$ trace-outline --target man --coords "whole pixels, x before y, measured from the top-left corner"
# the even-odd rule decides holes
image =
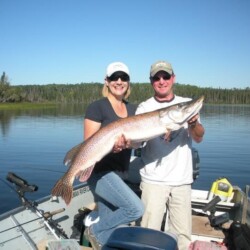
[[[196,115],[190,119],[184,127],[179,130],[151,140],[142,147],[141,156],[144,167],[140,170],[141,180],[142,200],[145,206],[145,212],[142,218],[141,226],[150,228],[160,230],[165,210],[167,205],[169,221],[169,231],[178,236],[178,246],[179,250],[187,250],[191,240],[191,185],[193,181],[192,156],[192,140],[198,143],[202,141],[204,133],[204,129],[199,118],[199,114]],[[174,72],[170,63],[163,61],[158,61],[151,66],[150,73],[150,78],[151,84],[154,90],[154,96],[143,102],[137,108],[136,114],[152,111],[178,103],[191,100],[186,98],[175,95],[173,87],[175,80]]]

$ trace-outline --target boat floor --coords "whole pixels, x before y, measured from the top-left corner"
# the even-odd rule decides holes
[[[82,208],[87,208],[91,210],[95,209],[96,205],[93,201],[93,195],[89,191],[89,187],[85,186],[81,186],[74,191],[74,198],[72,201],[70,209],[66,206],[64,211],[54,215],[53,219],[58,223],[60,223],[61,229],[62,227],[70,239],[75,239],[76,241],[80,241],[82,228],[83,218],[82,216],[86,216],[82,213],[85,209],[79,209],[79,204],[82,204]],[[195,240],[211,242],[212,241],[222,242],[224,240],[225,236],[222,230],[217,230],[211,227],[209,220],[206,214],[199,212],[200,208],[205,205],[201,202],[205,199],[196,200],[194,209],[192,212],[192,242],[197,241]],[[51,199],[44,201],[39,204],[39,209],[42,211],[57,211],[64,208],[64,204],[60,198],[55,200]],[[42,242],[36,241],[36,244],[39,244],[38,249],[45,249],[48,242],[45,242],[44,237],[40,237]],[[27,215],[30,216],[29,210],[25,210],[20,213],[19,218],[23,213],[22,219]],[[92,248],[81,246],[80,250],[81,249],[88,250]],[[229,228],[230,223],[226,223],[225,228]],[[19,222],[22,223],[23,219]],[[73,226],[69,226],[73,223]]]
[[[203,216],[193,215],[192,218],[192,240],[199,239],[209,238],[210,240],[223,241],[223,240],[225,237],[225,235],[222,230],[216,229],[212,227],[211,226],[209,220],[207,216]],[[224,229],[228,229],[230,227],[230,223],[229,222],[222,225]]]
[[[221,242],[224,240],[225,236],[222,230],[217,230],[210,226],[209,220],[207,216],[199,215],[192,215],[192,241],[198,240],[207,241],[214,241]],[[80,246],[80,249],[83,250],[90,250],[93,248],[85,246]],[[230,225],[230,223],[226,223],[222,226],[227,229]]]

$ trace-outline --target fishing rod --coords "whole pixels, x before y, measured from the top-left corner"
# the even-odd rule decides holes
[[[40,217],[17,225],[11,228],[9,228],[0,232],[1,233],[12,229],[26,224],[36,220],[43,219],[45,220],[45,224],[51,229],[51,228],[57,232],[60,235],[64,238],[68,239],[68,237],[64,231],[60,228],[58,227],[58,223],[53,220],[52,217],[54,215],[62,212],[66,210],[64,208],[62,209],[56,210],[52,212],[42,212],[36,207],[38,206],[37,202],[30,201],[24,196],[25,192],[34,192],[38,190],[38,186],[34,185],[31,185],[25,180],[15,174],[11,172],[9,172],[6,178],[7,180],[15,185],[16,189],[15,189],[11,187],[18,195],[21,200],[23,206],[25,207],[29,207],[36,211],[36,212]]]
[[[33,167],[29,166],[25,166],[25,169],[30,169],[40,171],[56,173],[64,174],[66,172],[64,171],[56,170],[44,168]]]
[[[52,212],[47,212],[43,213],[43,216],[38,218],[32,219],[34,220],[27,221],[23,223],[17,225],[6,229],[1,231],[0,232],[1,233],[5,232],[18,227],[32,222],[37,220],[44,219],[48,220],[50,218],[54,215],[65,211],[65,209],[63,208],[61,209],[59,209]]]
[[[56,173],[64,174],[65,172],[66,171],[62,171],[50,169],[42,168],[33,167],[25,166],[25,168],[27,168],[39,171],[45,171],[49,172]]]

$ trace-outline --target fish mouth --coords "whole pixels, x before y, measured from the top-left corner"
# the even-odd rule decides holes
[[[183,118],[188,119],[195,115],[195,114],[199,113],[199,112],[202,107],[204,99],[204,96],[202,96],[198,98],[187,102],[183,102],[178,104],[178,108],[179,108],[181,113],[183,114]]]
[[[169,118],[176,123],[180,124],[184,122],[186,119],[186,121],[198,113],[202,107],[204,98],[204,96],[201,96],[200,98],[192,100],[185,102],[180,103],[176,105],[175,106],[173,110],[170,110],[168,114],[168,118]]]
[[[185,108],[191,107],[198,104],[201,105],[202,105],[202,104],[204,100],[204,96],[202,96],[200,97],[186,102],[182,102],[177,105],[180,107],[185,107],[183,108],[187,107]]]
[[[204,97],[205,96],[201,96],[201,97],[195,100],[194,105],[197,105],[197,109],[201,109],[202,105],[203,105]]]
[[[203,105],[204,97],[205,96],[201,96],[200,98],[190,101],[188,105],[184,107],[184,112],[187,112],[187,115],[188,113],[190,118],[196,114],[200,111]]]
[[[195,110],[192,113],[198,112],[201,108],[203,104],[204,98],[204,96],[202,96],[198,98],[187,102],[182,103],[181,102],[179,106],[181,109],[182,107],[184,111],[185,109],[185,111],[190,113],[189,109],[190,110]]]

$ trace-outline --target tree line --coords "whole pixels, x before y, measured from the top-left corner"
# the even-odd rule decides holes
[[[18,103],[22,102],[41,103],[82,103],[86,105],[95,100],[100,98],[103,84],[95,82],[90,83],[68,84],[57,84],[35,85],[19,85],[11,86],[7,76],[4,72],[0,79],[0,103]],[[250,88],[240,89],[203,88],[188,84],[188,85],[177,83],[174,85],[176,94],[181,96],[195,98],[204,95],[205,97],[205,103],[214,104],[250,104]],[[131,94],[129,98],[130,102],[137,104],[145,100],[153,95],[153,90],[150,83],[131,83]]]

